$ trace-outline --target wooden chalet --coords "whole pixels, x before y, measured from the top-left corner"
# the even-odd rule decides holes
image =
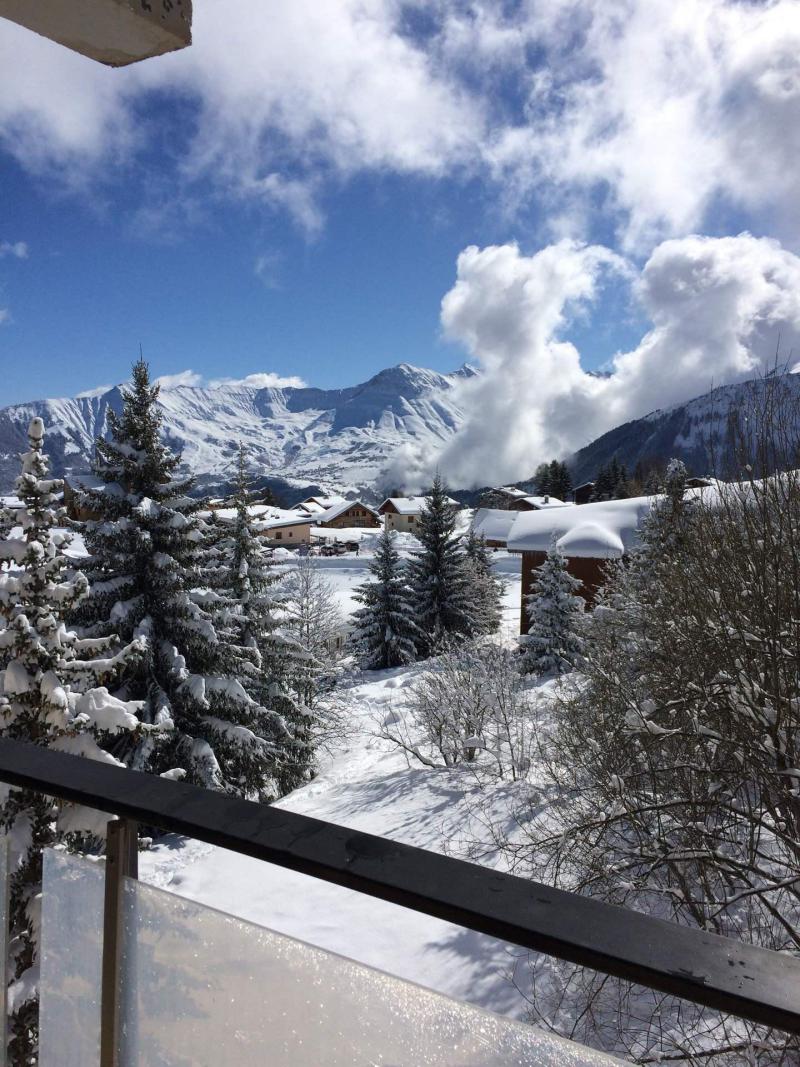
[[[599,589],[604,583],[609,561],[620,559],[639,542],[639,526],[650,510],[656,497],[637,497],[627,499],[590,503],[583,506],[521,514],[517,516],[507,539],[508,550],[522,554],[520,632],[527,633],[530,625],[527,612],[527,599],[532,593],[537,569],[544,561],[553,539],[567,560],[567,570],[583,584],[578,591],[590,607],[593,603]]]
[[[403,497],[387,498],[378,508],[379,514],[383,516],[385,528],[392,531],[403,532],[414,532],[427,500],[427,496],[419,496],[415,497]],[[447,497],[448,505],[457,511],[461,506],[457,500]]]
[[[377,510],[359,500],[345,500],[320,513],[313,516],[314,524],[320,527],[332,529],[361,528],[379,528],[381,524],[379,515]]]

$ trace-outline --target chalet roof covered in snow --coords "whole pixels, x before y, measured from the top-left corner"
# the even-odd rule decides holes
[[[472,528],[476,536],[484,538],[488,542],[496,541],[505,543],[515,522],[519,517],[521,513],[513,510],[481,508],[475,512],[472,522]]]
[[[324,523],[333,521],[353,507],[357,507],[368,511],[377,517],[377,510],[357,499],[354,500],[344,500],[336,504],[319,514],[314,515],[314,522]]]
[[[658,498],[650,496],[591,503],[579,506],[518,513],[508,539],[508,548],[512,551],[548,551],[554,533],[559,547],[567,557],[601,558],[608,559],[620,558],[638,543],[638,531],[640,524]]]
[[[312,524],[316,520],[309,514],[291,509],[284,509],[269,505],[250,505],[247,510],[253,521],[253,527],[258,532],[291,526]],[[207,519],[213,514],[216,520],[225,525],[230,525],[234,523],[238,514],[235,508],[218,509],[213,512],[200,512]]]
[[[320,514],[346,501],[344,497],[338,496],[332,496],[328,497],[320,496],[313,496],[305,499],[294,505],[292,510],[300,510],[315,514]]]
[[[378,507],[379,513],[384,514],[387,510],[402,515],[415,515],[420,514],[428,498],[424,496],[410,497],[388,498]],[[460,507],[459,502],[450,497],[446,497],[447,503],[455,507]]]
[[[551,495],[536,496],[534,495],[522,495],[522,499],[538,510],[542,510],[550,508],[555,508],[570,507],[574,506],[572,503],[563,501]]]

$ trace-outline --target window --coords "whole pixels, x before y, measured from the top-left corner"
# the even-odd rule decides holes
[[[275,538],[278,540],[282,539],[282,531],[276,531],[275,534]]]

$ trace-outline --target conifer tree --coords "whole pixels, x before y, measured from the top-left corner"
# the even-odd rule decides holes
[[[608,464],[600,466],[595,481],[595,486],[592,496],[592,501],[603,501],[627,498],[630,494],[627,471],[625,466],[615,455]]]
[[[362,666],[367,669],[381,669],[402,666],[416,659],[416,644],[423,637],[415,622],[407,578],[403,571],[392,533],[385,527],[379,538],[374,558],[370,563],[369,569],[374,579],[358,587],[354,596],[363,606],[354,612],[353,618],[355,630],[353,644]]]
[[[572,480],[570,472],[566,464],[557,460],[553,460],[549,466],[549,494],[561,500],[566,501],[572,488]]]
[[[276,740],[272,774],[279,796],[287,793],[308,779],[313,758],[312,717],[310,710],[291,694],[292,683],[312,673],[308,657],[286,631],[285,620],[288,598],[281,575],[275,566],[263,538],[258,532],[248,502],[252,498],[244,448],[240,444],[238,457],[234,524],[231,532],[229,561],[230,589],[238,607],[236,619],[239,628],[241,645],[255,653],[255,670],[248,667],[243,674],[243,683],[251,698],[280,715],[282,727]]]
[[[85,540],[92,558],[88,572],[93,591],[77,617],[91,636],[117,629],[124,639],[139,636],[146,650],[137,669],[126,674],[120,695],[142,701],[145,722],[175,727],[160,744],[152,738],[125,757],[134,766],[160,773],[179,766],[194,783],[242,795],[258,795],[262,764],[271,758],[283,726],[279,716],[257,704],[236,677],[244,658],[240,646],[217,633],[210,610],[214,598],[203,581],[214,568],[208,557],[214,537],[206,538],[197,511],[200,503],[189,496],[192,481],[178,477],[179,458],[161,438],[162,415],[157,405],[158,386],[151,384],[147,365],[142,359],[134,365],[131,387],[123,391],[122,414],[110,414],[111,439],[98,440],[95,471],[104,484],[83,494],[83,504],[96,518],[86,524]]]
[[[568,573],[566,560],[553,537],[546,559],[538,569],[533,591],[526,600],[530,625],[527,635],[521,641],[524,653],[523,671],[536,674],[561,674],[574,668],[582,654],[583,642],[580,631],[585,602],[576,594],[582,583]]]
[[[417,651],[422,658],[432,654],[449,638],[468,637],[481,630],[474,601],[470,567],[460,540],[455,532],[455,516],[441,476],[437,473],[415,532],[423,548],[410,561],[409,574],[415,620],[423,635]]]
[[[73,571],[65,552],[70,538],[54,527],[64,517],[57,498],[63,483],[48,477],[48,465],[43,450],[44,427],[41,418],[32,419],[29,428],[29,451],[22,455],[22,471],[16,482],[16,492],[23,505],[14,517],[22,526],[21,536],[11,537],[8,526],[0,543],[0,556],[9,566],[0,573],[0,648],[6,668],[0,674],[0,735],[41,746],[114,763],[107,750],[119,734],[142,735],[135,704],[122,702],[110,695],[105,685],[127,660],[135,660],[140,650],[136,642],[122,649],[114,649],[115,640],[82,640],[65,625],[65,613],[87,595],[88,583],[83,573]],[[0,807],[0,829],[12,841],[10,912],[10,1063],[17,1067],[37,1063],[38,1004],[35,974],[38,963],[38,895],[41,891],[42,850],[61,841],[74,844],[103,835],[106,817],[72,805],[57,807],[53,799],[28,789],[10,789]],[[97,653],[114,653],[100,659]]]
[[[489,553],[486,545],[485,538],[476,536],[471,528],[465,542],[465,553],[472,572],[473,592],[477,623],[475,633],[488,635],[498,632],[501,616],[501,599],[502,585],[494,574]]]
[[[569,469],[566,464],[555,459],[548,463],[543,463],[538,466],[533,479],[537,495],[544,496],[550,495],[562,500],[566,500],[572,488],[572,479]]]
[[[540,463],[533,476],[534,487],[537,495],[543,496],[551,493],[551,468],[549,463]]]

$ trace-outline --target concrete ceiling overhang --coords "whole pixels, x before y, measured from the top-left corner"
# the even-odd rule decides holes
[[[0,0],[0,15],[94,60],[113,67],[123,66],[189,46],[191,40],[192,0]]]

